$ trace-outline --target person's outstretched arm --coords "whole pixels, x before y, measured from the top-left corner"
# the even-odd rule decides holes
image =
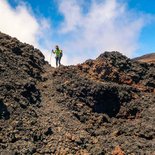
[[[54,50],[52,50],[52,54],[53,52],[55,54]]]

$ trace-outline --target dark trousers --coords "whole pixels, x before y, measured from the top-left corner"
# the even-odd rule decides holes
[[[57,67],[61,65],[61,57],[56,57],[56,67]]]

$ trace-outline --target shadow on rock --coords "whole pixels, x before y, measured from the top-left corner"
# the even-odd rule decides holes
[[[102,94],[99,94],[96,96],[94,98],[96,102],[93,107],[93,111],[99,113],[105,113],[109,115],[111,117],[112,117],[116,116],[120,109],[120,104],[119,100],[118,95],[111,92],[106,91]]]
[[[4,101],[0,100],[0,119],[5,119],[6,120],[10,118],[10,113],[7,108],[7,106],[2,102]]]
[[[24,86],[24,90],[21,94],[22,96],[26,98],[29,102],[29,103],[37,105],[39,105],[41,101],[40,97],[41,99],[41,96],[39,90],[37,89],[34,83],[29,83]]]

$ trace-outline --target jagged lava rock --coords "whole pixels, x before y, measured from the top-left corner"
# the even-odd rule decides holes
[[[98,155],[105,154],[146,154],[151,155],[155,153],[155,64],[142,63],[128,58],[120,53],[115,51],[111,52],[106,52],[102,54],[95,60],[88,60],[81,64],[74,66],[64,66],[57,68],[53,68],[46,62],[41,52],[30,45],[20,42],[16,39],[4,34],[0,33],[0,153],[3,154],[64,154],[77,154],[81,155],[86,154]]]

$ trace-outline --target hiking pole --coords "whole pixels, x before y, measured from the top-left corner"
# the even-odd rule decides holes
[[[51,64],[52,53],[51,51],[50,60],[50,66]]]

